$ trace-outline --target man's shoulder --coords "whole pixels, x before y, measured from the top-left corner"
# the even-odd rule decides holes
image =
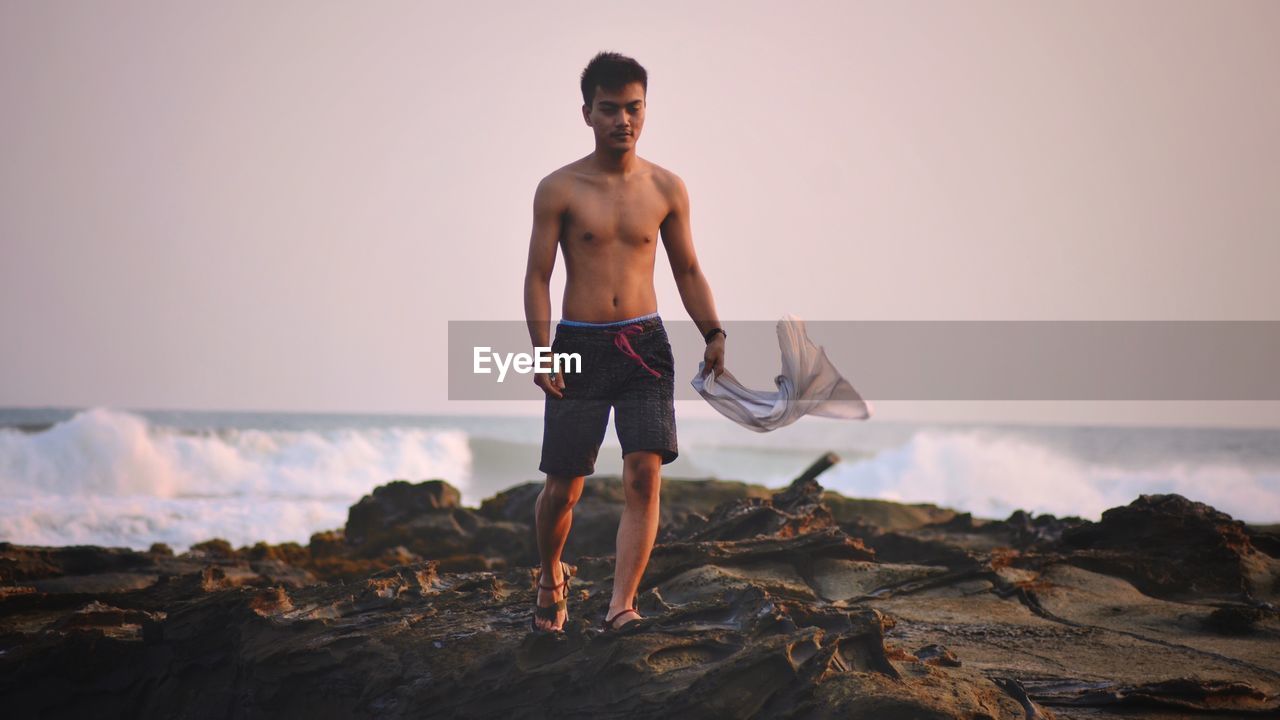
[[[684,189],[684,185],[683,181],[678,174],[671,170],[651,161],[646,161],[650,168],[650,172],[656,186],[668,197],[677,197]]]
[[[535,191],[536,195],[554,199],[557,198],[561,199],[565,198],[570,194],[571,186],[575,179],[576,172],[573,167],[574,162],[554,170],[543,177],[539,182]]]
[[[653,162],[649,162],[653,179],[655,185],[666,198],[674,203],[680,201],[687,196],[687,190],[681,177],[676,173]]]
[[[568,168],[571,166],[567,165],[556,169],[545,175],[538,183],[540,187],[545,186],[550,186],[563,185],[569,178],[569,173]]]
[[[538,183],[539,190],[552,191],[567,191],[575,183],[581,181],[583,177],[582,168],[583,159],[578,159],[553,170],[542,178]]]

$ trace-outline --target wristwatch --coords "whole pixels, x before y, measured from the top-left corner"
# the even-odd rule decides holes
[[[717,333],[722,334],[727,340],[727,333],[722,328],[716,327],[709,330],[704,334],[704,338],[707,344],[709,344]]]

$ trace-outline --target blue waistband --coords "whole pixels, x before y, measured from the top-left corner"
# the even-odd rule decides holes
[[[558,324],[574,327],[609,327],[634,323],[658,317],[658,312],[655,312],[625,320],[606,323],[593,323],[561,319]]]

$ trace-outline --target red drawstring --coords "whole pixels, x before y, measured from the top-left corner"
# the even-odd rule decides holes
[[[629,343],[628,336],[643,331],[643,326],[636,324],[625,326],[622,330],[616,331],[605,331],[615,335],[614,340],[615,345],[623,352],[634,359],[649,372],[656,377],[661,377],[661,374],[649,367],[641,357],[637,354]]]

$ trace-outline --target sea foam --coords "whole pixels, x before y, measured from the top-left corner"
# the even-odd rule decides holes
[[[824,486],[848,496],[934,504],[969,512],[979,517],[1004,518],[1019,508],[1036,514],[1073,515],[1097,521],[1105,509],[1128,504],[1142,494],[1177,493],[1249,522],[1276,522],[1280,517],[1280,470],[1258,468],[1250,469],[1234,462],[1194,462],[1172,459],[1141,467],[1083,461],[1030,439],[980,430],[920,430],[900,447],[886,449],[863,461],[838,465],[820,476]]]
[[[39,434],[0,429],[0,539],[20,544],[61,545],[80,543],[146,548],[154,541],[166,542],[180,550],[195,542],[217,536],[239,545],[261,540],[306,542],[313,531],[343,526],[348,507],[377,486],[398,478],[416,481],[440,477],[465,490],[473,463],[465,431],[408,427],[301,431],[228,429],[192,432],[153,426],[137,414],[103,408],[87,409]]]

